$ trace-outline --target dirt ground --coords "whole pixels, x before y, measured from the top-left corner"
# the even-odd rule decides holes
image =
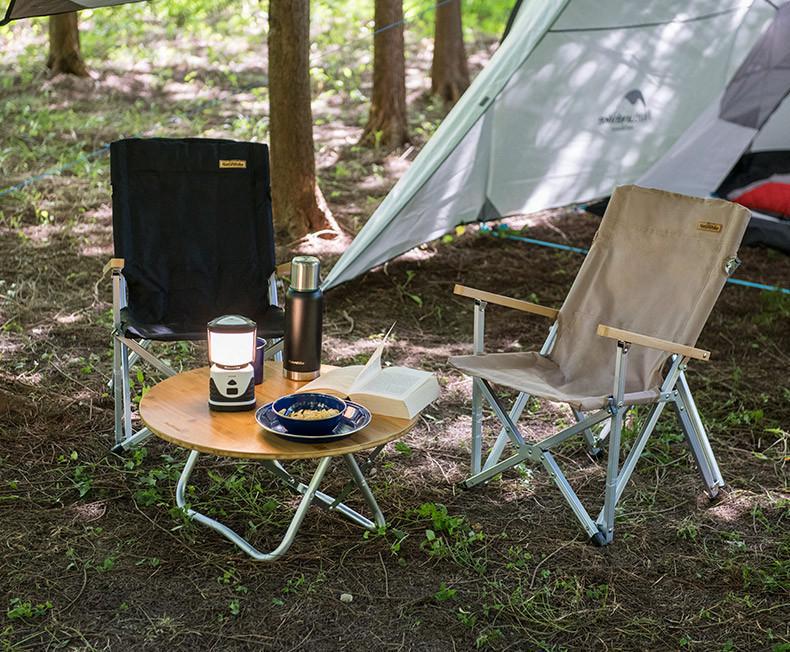
[[[451,294],[457,282],[559,307],[583,256],[492,237],[474,227],[414,251],[327,294],[325,362],[344,364],[364,360],[393,321],[398,320],[386,359],[437,372],[443,394],[405,439],[387,447],[369,480],[390,523],[385,533],[367,535],[335,515],[313,507],[288,555],[274,564],[256,564],[211,530],[189,523],[174,506],[174,487],[185,458],[183,451],[156,439],[123,456],[110,455],[114,408],[106,386],[111,371],[109,280],[101,274],[112,248],[107,157],[99,153],[0,200],[0,642],[4,650],[561,650],[790,650],[790,491],[787,478],[790,413],[790,301],[783,295],[728,285],[698,343],[713,352],[711,363],[690,365],[689,378],[728,486],[716,502],[707,500],[673,415],[665,412],[618,511],[616,542],[603,550],[590,545],[548,476],[538,467],[523,466],[471,491],[458,487],[468,472],[471,382],[448,367],[447,356],[471,351],[472,304]],[[145,50],[165,40],[147,23],[129,66],[121,43],[113,49],[119,60],[93,63],[93,80],[48,79],[24,53],[23,27],[8,47],[8,72],[0,89],[0,188],[72,159],[75,151],[90,153],[121,134],[190,135],[266,140],[266,92],[259,34],[248,49],[231,39],[175,44],[148,63]],[[355,148],[368,101],[356,91],[367,74],[355,53],[327,56],[312,70],[317,86],[314,107],[320,183],[334,214],[350,233],[358,230],[434,128],[442,110],[423,100],[430,50],[412,42],[408,78],[413,145],[388,155]],[[296,501],[255,464],[204,456],[193,478],[189,500],[244,532],[261,550],[276,546]],[[542,319],[490,307],[486,346],[491,352],[539,348],[549,325]],[[585,213],[561,211],[506,221],[532,237],[587,247],[599,220]],[[593,511],[602,497],[604,466],[571,443],[557,455],[573,486]],[[790,259],[767,249],[743,250],[740,278],[789,287]],[[566,407],[533,402],[521,422],[531,438],[539,438],[571,418]],[[203,345],[170,345],[157,349],[175,367],[205,365]],[[315,252],[330,266],[342,244],[313,240],[280,247],[279,261],[296,251]],[[133,377],[135,396],[158,380],[147,371]],[[489,52],[485,42],[469,48],[476,71]],[[339,490],[345,478],[334,473],[326,491]],[[43,32],[27,48],[42,53]],[[309,476],[312,466],[296,464],[291,469]],[[487,414],[487,438],[493,437],[494,420]]]
[[[308,650],[625,649],[786,650],[788,643],[788,487],[788,303],[774,295],[727,286],[699,343],[714,352],[711,363],[692,365],[690,378],[729,486],[718,501],[708,502],[672,415],[668,415],[636,472],[619,514],[616,544],[602,550],[589,545],[548,477],[537,467],[508,473],[476,491],[458,488],[468,468],[470,382],[447,366],[446,356],[470,350],[471,304],[452,295],[452,283],[460,282],[558,306],[583,257],[490,237],[471,229],[451,242],[432,244],[327,294],[325,360],[343,365],[369,354],[383,331],[397,318],[394,342],[386,349],[389,360],[436,371],[443,395],[402,443],[388,448],[370,481],[391,524],[386,533],[368,537],[336,516],[313,508],[288,556],[273,564],[255,564],[216,534],[186,521],[174,506],[174,485],[185,455],[175,447],[156,440],[122,458],[111,454],[112,405],[105,386],[110,373],[109,284],[100,273],[111,238],[109,218],[102,214],[86,224],[47,232],[39,224],[0,234],[2,318],[0,385],[0,542],[0,590],[6,601],[0,633],[5,649],[245,649]],[[295,502],[254,465],[205,457],[192,481],[201,491],[196,502],[244,531],[262,548],[275,545]],[[487,335],[489,351],[538,348],[548,324],[492,307]],[[581,245],[589,243],[597,220],[584,213],[539,216],[529,235]],[[604,468],[570,445],[559,458],[584,499],[599,500]],[[788,259],[764,250],[744,250],[741,277],[788,285]],[[564,408],[550,405],[547,413],[530,412],[522,421],[532,437],[540,436],[569,416]],[[192,366],[205,360],[202,347],[172,347],[162,353],[177,365]],[[328,487],[338,489],[343,476],[334,475]],[[340,602],[341,593],[352,593],[353,602]]]

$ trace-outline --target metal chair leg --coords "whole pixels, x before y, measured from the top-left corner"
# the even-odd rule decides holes
[[[121,376],[122,372],[121,358],[122,352],[122,345],[117,337],[113,336],[113,368],[112,372],[113,384],[114,414],[114,436],[115,446],[120,446],[124,438],[124,406]]]
[[[602,452],[602,448],[599,446],[595,436],[591,428],[586,428],[583,433],[584,434],[585,446],[588,453],[591,457],[596,458],[600,456]],[[575,408],[572,408],[574,416],[577,422],[582,422],[585,418],[585,413]]]
[[[605,543],[610,543],[613,539],[619,468],[620,445],[624,413],[623,397],[625,392],[625,385],[629,345],[624,342],[617,342],[617,348],[615,368],[614,389],[612,399],[612,409],[611,430],[609,436],[605,496],[602,522],[598,524],[601,529]]]
[[[488,455],[485,463],[483,467],[484,470],[489,468],[498,462],[509,439],[506,427],[502,427]],[[528,402],[530,395],[520,391],[509,413],[509,415],[514,422],[518,422],[524,409]]]
[[[712,466],[704,448],[703,439],[707,444],[707,437],[703,432],[701,437],[694,424],[688,406],[680,393],[674,403],[675,411],[680,423],[686,441],[690,449],[699,473],[704,483],[706,492],[710,498],[715,498],[718,494],[723,483],[716,476],[718,469]]]
[[[479,473],[481,469],[482,459],[482,400],[481,393],[476,380],[473,380],[472,387],[472,426],[471,449],[471,469],[472,475]]]
[[[686,412],[690,420],[695,441],[699,448],[700,456],[708,468],[711,477],[716,487],[712,497],[718,494],[718,490],[726,485],[721,473],[705,429],[684,372],[681,372],[676,388],[679,396],[686,408]]]

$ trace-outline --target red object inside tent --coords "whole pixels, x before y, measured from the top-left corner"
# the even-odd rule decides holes
[[[767,182],[754,187],[739,195],[731,194],[730,199],[748,208],[770,214],[790,217],[790,183]]]

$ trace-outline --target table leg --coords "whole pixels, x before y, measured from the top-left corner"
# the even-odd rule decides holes
[[[351,480],[337,498],[331,496],[319,490],[314,493],[319,505],[331,511],[336,511],[351,521],[370,531],[374,531],[386,525],[385,519],[364,477],[363,473],[352,454],[343,455]],[[285,469],[279,461],[273,460],[263,460],[262,464],[296,493],[304,494],[307,487]],[[374,522],[344,503],[342,501],[353,486],[357,486],[373,514]],[[364,466],[367,468],[372,460]]]
[[[321,481],[332,462],[332,458],[327,457],[320,460],[317,468],[305,490],[300,492],[303,496],[283,539],[277,548],[269,553],[261,552],[230,528],[215,520],[190,508],[186,508],[185,494],[187,483],[192,472],[199,455],[198,451],[191,451],[178,482],[176,490],[176,502],[180,508],[185,509],[189,517],[215,530],[224,536],[253,558],[259,561],[273,561],[285,553],[291,545],[309,507],[315,496]]]
[[[373,514],[377,528],[383,528],[386,524],[385,519],[371,490],[367,483],[362,471],[354,458],[353,454],[347,454],[343,456],[347,468],[352,478],[362,494]],[[336,508],[343,504],[341,502]]]

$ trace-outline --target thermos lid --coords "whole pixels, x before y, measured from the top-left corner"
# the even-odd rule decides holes
[[[320,281],[319,274],[320,264],[318,258],[311,256],[297,256],[291,260],[291,288],[296,291],[312,291],[318,289]]]

